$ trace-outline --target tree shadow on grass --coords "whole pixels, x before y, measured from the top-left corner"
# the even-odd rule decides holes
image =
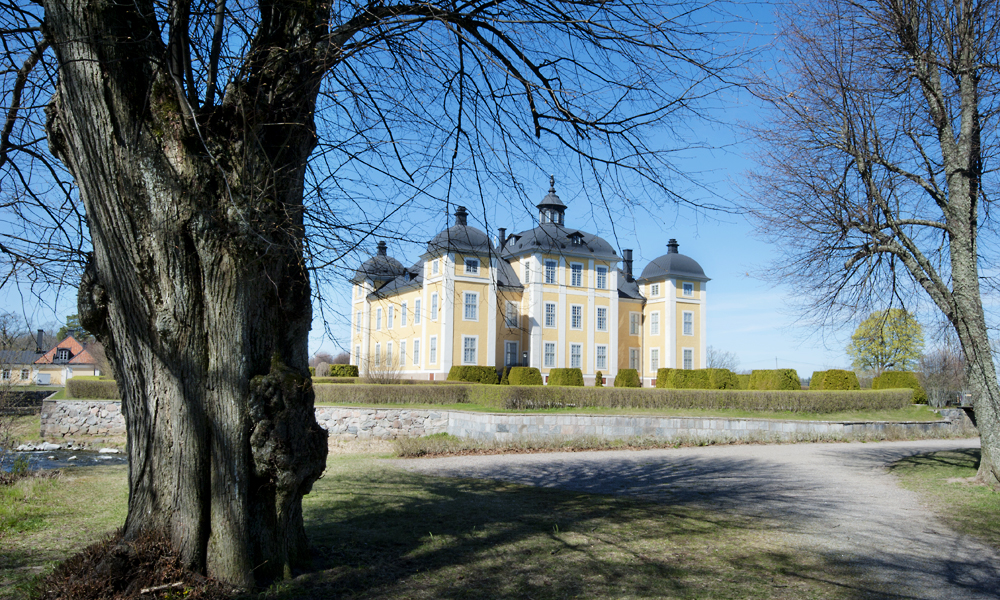
[[[305,504],[306,525],[314,550],[312,569],[264,594],[269,598],[619,598],[727,598],[870,597],[851,589],[857,573],[850,561],[818,560],[784,551],[770,536],[778,523],[729,511],[711,511],[691,506],[587,492],[541,489],[503,482],[423,476],[388,468],[337,470],[319,482]]]

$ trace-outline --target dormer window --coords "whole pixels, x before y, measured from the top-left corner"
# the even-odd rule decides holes
[[[464,262],[465,262],[465,273],[475,275],[479,274],[479,260],[475,258],[466,258]]]
[[[63,348],[57,349],[56,358],[58,360],[70,360],[70,353],[69,349]]]
[[[583,246],[584,235],[579,232],[575,232],[568,235],[569,238],[573,246]]]

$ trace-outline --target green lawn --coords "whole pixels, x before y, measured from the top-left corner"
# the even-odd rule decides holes
[[[314,549],[312,569],[253,597],[259,599],[328,598],[386,599],[405,598],[734,598],[849,598],[856,575],[849,566],[816,556],[789,552],[773,533],[779,522],[608,496],[542,489],[488,481],[445,479],[407,473],[369,455],[331,455],[326,473],[303,502],[306,527]],[[123,523],[127,499],[125,467],[98,467],[71,471],[51,480],[25,480],[0,492],[3,515],[10,515],[0,536],[0,599],[22,598],[32,577]]]
[[[981,539],[1000,550],[1000,491],[974,484],[971,480],[976,474],[980,456],[980,449],[970,449],[962,451],[942,452],[920,455],[905,459],[893,465],[892,472],[899,476],[904,487],[919,493],[936,508],[946,521],[958,531]]]

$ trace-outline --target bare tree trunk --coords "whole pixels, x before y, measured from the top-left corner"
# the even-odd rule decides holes
[[[325,468],[326,434],[315,421],[307,361],[307,335],[311,322],[310,280],[303,259],[303,179],[306,159],[315,142],[311,118],[316,85],[274,94],[267,100],[240,96],[195,127],[168,73],[147,57],[163,57],[155,23],[148,22],[148,39],[115,37],[118,27],[141,33],[135,22],[154,18],[130,3],[101,5],[83,1],[46,3],[46,18],[62,70],[48,113],[49,146],[75,176],[88,217],[94,250],[79,292],[80,321],[104,344],[121,391],[129,439],[129,508],[125,526],[126,539],[150,528],[164,529],[189,566],[244,587],[285,574],[306,549],[300,500]]]

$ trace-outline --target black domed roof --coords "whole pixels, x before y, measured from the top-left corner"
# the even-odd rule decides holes
[[[615,260],[619,258],[613,247],[606,241],[596,235],[566,228],[555,223],[545,223],[531,230],[511,236],[504,248],[504,258],[527,252],[539,252],[554,254],[567,254],[589,256],[596,258]]]
[[[387,255],[386,245],[384,241],[379,241],[377,248],[377,253],[366,261],[357,269],[353,278],[351,279],[352,283],[358,283],[366,279],[370,279],[374,281],[390,281],[403,274],[406,270],[401,263],[394,258]]]
[[[678,277],[702,281],[708,281],[704,271],[697,261],[685,255],[678,253],[678,244],[675,239],[670,239],[668,246],[668,253],[653,260],[644,268],[640,280],[652,280],[670,277]]]
[[[465,207],[459,206],[455,213],[456,219],[455,225],[437,234],[427,245],[427,252],[434,255],[449,252],[488,254],[493,252],[493,246],[486,233],[476,228],[467,225],[467,212]]]

